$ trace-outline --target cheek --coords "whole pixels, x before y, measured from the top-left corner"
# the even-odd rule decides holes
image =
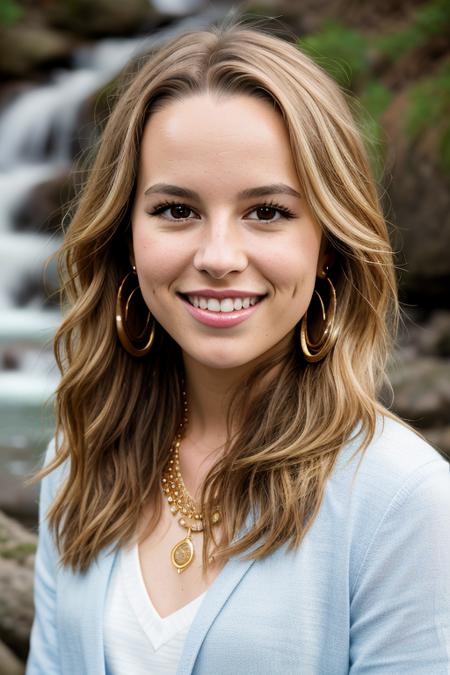
[[[273,284],[278,292],[285,292],[292,296],[299,294],[312,293],[315,282],[320,243],[313,237],[293,237],[287,242],[283,242],[278,246],[273,246],[267,251],[267,255],[261,258],[261,265],[264,270],[264,274]]]
[[[185,263],[186,254],[184,248],[178,243],[176,238],[163,238],[153,237],[145,233],[143,235],[138,228],[133,233],[133,247],[134,255],[139,276],[145,286],[151,286],[156,287],[162,284],[166,284],[172,280],[179,272]]]

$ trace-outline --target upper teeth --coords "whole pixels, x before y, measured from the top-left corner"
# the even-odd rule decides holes
[[[245,309],[252,305],[256,304],[259,298],[257,296],[253,297],[233,298],[226,298],[222,299],[214,298],[208,298],[200,296],[195,296],[187,295],[188,299],[191,304],[202,309],[206,309],[210,311],[221,312],[231,312],[235,310]]]

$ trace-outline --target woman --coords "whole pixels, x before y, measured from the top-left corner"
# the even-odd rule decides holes
[[[179,35],[146,59],[123,91],[111,117],[62,250],[69,307],[55,341],[62,378],[57,394],[57,442],[49,450],[42,485],[35,591],[36,610],[27,675],[59,673],[286,674],[447,673],[450,665],[450,536],[450,478],[447,464],[439,454],[377,401],[397,306],[391,249],[363,145],[343,96],[334,82],[293,45],[255,29],[238,24]]]

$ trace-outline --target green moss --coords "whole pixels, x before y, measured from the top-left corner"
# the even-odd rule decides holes
[[[360,102],[361,106],[358,110],[358,116],[359,126],[364,137],[374,173],[377,180],[381,180],[383,173],[385,157],[385,146],[382,126],[380,122],[381,116],[390,105],[392,98],[392,93],[383,85],[378,81],[369,81],[360,96]]]
[[[17,22],[23,17],[24,13],[23,9],[19,5],[15,0],[0,0],[0,26],[9,26]]]
[[[362,104],[365,108],[377,121],[389,106],[392,99],[392,93],[381,82],[373,80],[369,82],[360,97]]]
[[[415,138],[425,129],[430,126],[435,126],[445,119],[449,120],[450,106],[450,64],[446,63],[433,75],[423,79],[415,85],[409,89],[409,111],[407,121],[407,129],[411,137]]]
[[[448,34],[450,27],[450,5],[449,0],[433,0],[418,8],[413,14],[412,21],[404,29],[378,38],[375,43],[377,48],[387,57],[393,61],[399,58],[408,52],[420,47],[435,36],[444,35]]]
[[[327,20],[319,32],[299,39],[297,43],[300,49],[306,53],[331,75],[342,87],[354,88],[356,82],[362,78],[367,72],[369,67],[368,54],[368,42],[362,34],[335,21]]]
[[[22,543],[10,548],[0,549],[0,557],[5,559],[9,559],[20,560],[29,556],[36,552],[36,545],[32,543]]]
[[[418,139],[429,129],[433,129],[438,137],[438,163],[445,172],[450,174],[450,63],[446,63],[433,75],[423,79],[411,88],[408,93],[408,108],[405,123],[405,128],[410,140],[414,142]]]
[[[353,102],[353,112],[364,139],[374,173],[377,179],[381,179],[384,165],[384,147],[382,130],[379,119],[391,102],[392,94],[385,86],[371,78],[369,58],[371,47],[371,42],[369,38],[334,21],[327,21],[319,33],[299,39],[298,46],[330,74],[340,86],[359,91],[359,102]]]

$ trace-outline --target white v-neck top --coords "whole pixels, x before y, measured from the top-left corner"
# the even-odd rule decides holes
[[[153,605],[143,580],[137,545],[134,545],[130,550],[121,549],[112,573],[106,597],[103,627],[106,671],[110,675],[121,675],[128,673],[135,675],[174,675],[177,670],[185,638],[206,591],[188,604],[164,618],[159,615]]]

